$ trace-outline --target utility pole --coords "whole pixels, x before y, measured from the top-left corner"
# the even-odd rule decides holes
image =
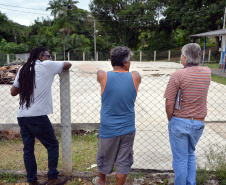
[[[221,52],[220,63],[221,63],[223,55],[223,49],[224,51],[223,46],[223,36],[221,36],[222,40],[221,38]],[[223,25],[223,29],[225,29],[225,25],[226,15],[226,8],[225,6],[224,16]],[[220,64],[219,65],[220,67]]]
[[[225,67],[226,63],[225,65],[226,51],[226,36],[224,36],[226,35],[222,36],[222,44],[223,42],[222,47],[222,55],[223,59],[221,59],[225,61],[222,61],[223,65],[223,72],[225,72]],[[226,8],[225,6],[224,18],[223,29],[225,29],[225,25],[226,13]],[[223,52],[224,50],[224,54]]]
[[[96,28],[95,19],[94,21],[94,56],[96,62]]]
[[[226,15],[226,6],[225,9],[224,16],[223,29],[225,29],[225,25]]]

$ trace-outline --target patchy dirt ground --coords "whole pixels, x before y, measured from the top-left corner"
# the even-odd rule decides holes
[[[172,184],[174,176],[173,173],[158,173],[148,174],[136,173],[132,173],[128,175],[125,185],[163,185]],[[91,174],[87,174],[85,171],[84,173],[80,172],[79,174],[73,175],[67,183],[67,185],[92,185],[92,178],[98,174],[93,174],[90,176]],[[8,184],[9,185],[28,185],[28,184],[24,175],[23,176],[17,175],[17,177],[10,175],[6,175],[8,176],[1,176],[0,181],[0,185]],[[115,179],[115,173],[110,174],[112,175],[107,175],[106,182],[108,185],[112,185],[116,184]],[[38,176],[38,180],[40,181],[47,180],[46,176],[40,175],[42,176]]]
[[[132,174],[128,175],[125,185],[173,185],[174,178],[174,174],[172,173],[152,173],[150,174],[145,174],[144,176],[141,174]],[[0,180],[0,185],[30,185],[26,182],[26,178],[7,176],[9,177],[5,178],[1,177]],[[83,178],[77,177],[71,177],[66,184],[67,185],[92,185],[92,178],[94,177],[81,177]],[[217,179],[212,176],[208,182],[204,183],[198,183],[196,184],[203,185],[217,185],[219,184],[217,180]],[[116,183],[114,174],[110,174],[112,175],[107,176],[107,182],[106,180],[107,185],[115,185]],[[39,176],[38,177],[39,181],[47,180],[47,177]]]

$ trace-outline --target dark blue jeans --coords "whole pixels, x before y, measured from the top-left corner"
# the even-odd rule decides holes
[[[27,173],[27,182],[33,182],[37,180],[37,166],[34,151],[35,138],[36,138],[44,145],[47,150],[48,154],[48,166],[49,170],[47,174],[49,178],[57,178],[59,172],[57,169],[59,154],[59,143],[55,135],[54,130],[50,121],[47,115],[43,115],[45,116],[25,117],[17,117],[20,128],[20,132],[23,140],[24,146],[24,156],[23,154],[25,166]]]

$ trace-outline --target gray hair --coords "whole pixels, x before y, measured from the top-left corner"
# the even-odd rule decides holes
[[[124,62],[129,62],[132,55],[133,55],[131,51],[128,47],[117,47],[112,49],[110,54],[111,60],[112,67],[113,66],[124,66],[123,62],[126,61]]]
[[[189,43],[191,44],[187,44],[182,47],[181,52],[182,50],[182,56],[183,54],[186,58],[185,63],[188,64],[199,64],[199,63],[201,59],[201,48],[198,44],[194,43]]]

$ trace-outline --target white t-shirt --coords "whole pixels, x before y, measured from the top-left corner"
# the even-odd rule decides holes
[[[64,62],[59,62],[48,60],[46,60],[42,62],[40,60],[36,60],[35,65],[35,82],[36,88],[34,88],[34,100],[33,104],[32,101],[28,110],[24,104],[23,109],[21,105],[19,108],[18,115],[18,117],[28,117],[46,115],[51,114],[53,113],[52,98],[51,88],[54,78],[55,75],[61,73],[64,65]],[[14,81],[13,86],[19,88],[19,83],[18,81],[20,68]]]

